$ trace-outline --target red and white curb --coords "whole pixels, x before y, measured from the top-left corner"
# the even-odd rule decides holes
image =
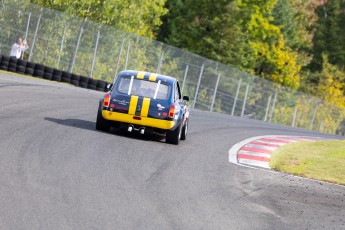
[[[260,136],[247,139],[236,144],[229,150],[229,161],[232,163],[242,165],[253,166],[270,169],[269,164],[271,156],[271,152],[284,145],[289,143],[305,141],[312,141],[321,140],[321,138],[317,137],[293,136],[285,136],[278,135],[274,136]]]

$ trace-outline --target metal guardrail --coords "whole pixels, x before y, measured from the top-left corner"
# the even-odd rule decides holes
[[[176,77],[181,82],[183,94],[189,95],[193,108],[244,117],[329,133],[336,133],[345,117],[345,110],[323,102],[317,98],[292,90],[258,77],[246,73],[237,69],[153,40],[118,30],[112,27],[106,26],[66,14],[62,12],[38,7],[37,5],[27,3],[18,5],[10,5],[15,3],[8,2],[6,6],[1,8],[0,23],[0,52],[8,54],[17,36],[26,37],[30,44],[30,49],[24,58],[34,62],[82,75],[111,82],[121,69],[133,69],[159,73]]]

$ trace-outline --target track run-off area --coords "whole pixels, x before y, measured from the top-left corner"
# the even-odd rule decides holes
[[[181,142],[178,146],[165,143],[164,137],[156,135],[143,136],[114,130],[108,133],[96,131],[95,128],[98,100],[104,93],[29,77],[19,77],[0,73],[0,229],[227,229],[345,229],[345,187],[255,168],[245,167],[229,162],[229,150],[237,143],[254,137],[271,135],[278,136],[304,136],[331,139],[339,139],[344,137],[329,135],[253,120],[196,110],[191,111],[187,140]]]

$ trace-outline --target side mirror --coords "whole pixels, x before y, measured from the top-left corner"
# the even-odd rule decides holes
[[[113,84],[109,83],[108,83],[106,87],[108,91],[109,90],[113,87]]]
[[[183,100],[188,101],[189,101],[189,96],[183,96]]]

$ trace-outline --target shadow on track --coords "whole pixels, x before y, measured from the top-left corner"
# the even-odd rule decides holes
[[[155,133],[150,133],[143,135],[142,135],[137,132],[130,133],[122,129],[112,127],[109,132],[98,131],[95,127],[96,125],[94,121],[90,121],[77,119],[60,119],[48,117],[45,117],[44,119],[51,122],[61,125],[78,128],[91,131],[106,133],[113,134],[119,136],[124,136],[132,139],[136,139],[140,140],[149,141],[161,142],[164,141],[165,137],[166,136]]]
[[[80,128],[81,129],[90,130],[94,131],[95,129],[95,122],[83,120],[77,119],[59,119],[47,117],[44,118],[44,119],[51,122],[61,125],[72,127]]]

